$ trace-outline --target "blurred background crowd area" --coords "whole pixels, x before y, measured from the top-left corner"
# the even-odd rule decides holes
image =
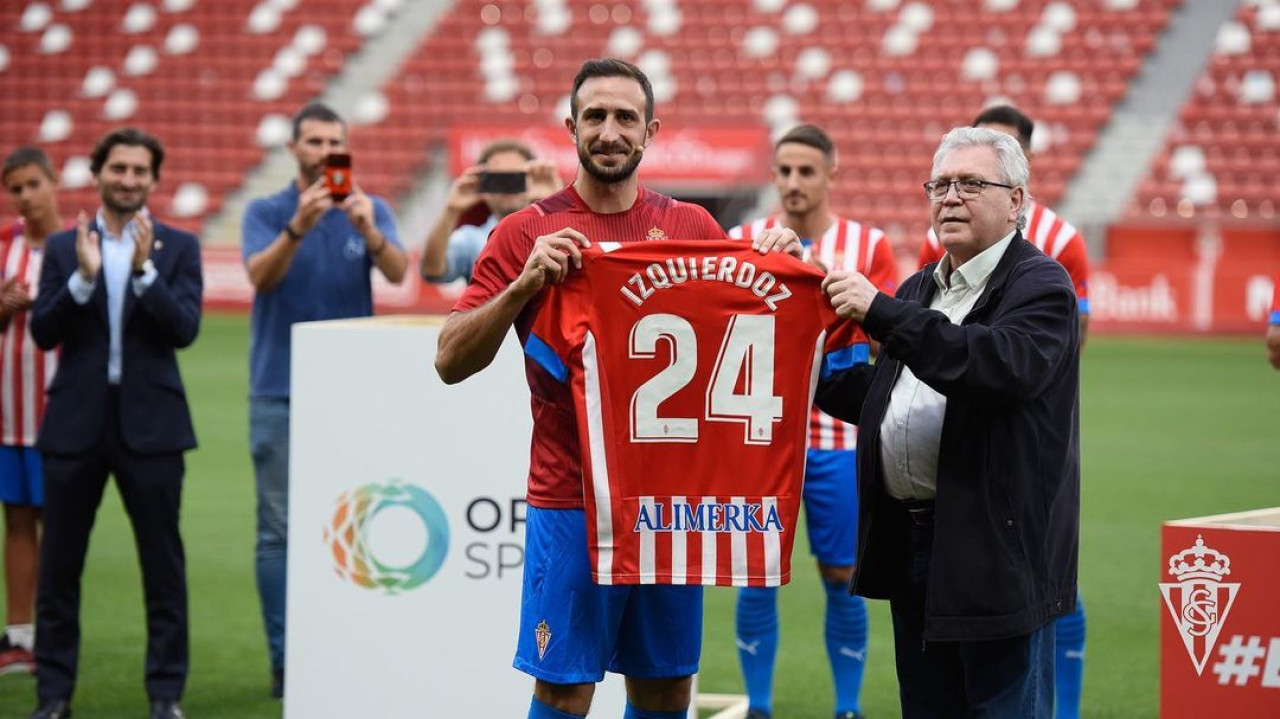
[[[922,189],[940,135],[994,102],[1011,102],[1036,120],[1031,192],[1085,232],[1095,270],[1091,293],[1096,328],[1249,331],[1263,323],[1280,259],[1280,107],[1275,92],[1280,63],[1280,0],[1171,0],[530,0],[499,2],[480,0],[16,0],[0,6],[0,145],[38,144],[59,168],[64,213],[97,206],[87,155],[95,139],[114,125],[135,124],[161,136],[170,151],[151,209],[170,222],[199,232],[207,251],[208,300],[214,305],[243,303],[251,294],[238,260],[239,226],[245,202],[289,183],[297,167],[285,150],[292,114],[309,99],[324,99],[348,119],[356,182],[394,205],[406,247],[416,251],[453,178],[495,137],[523,138],[571,179],[577,159],[563,126],[573,74],[587,57],[614,56],[635,61],[653,80],[662,131],[640,170],[642,183],[709,208],[726,227],[776,208],[768,161],[770,140],[798,122],[816,122],[836,140],[840,172],[832,197],[835,212],[886,230],[904,271],[912,268],[929,222]],[[379,305],[386,310],[446,310],[457,290],[414,280],[399,288],[379,287]]]

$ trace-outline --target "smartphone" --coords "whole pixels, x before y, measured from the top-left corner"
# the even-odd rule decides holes
[[[324,173],[325,184],[334,202],[342,202],[352,193],[352,177],[351,173],[352,159],[349,153],[331,153],[325,158]]]
[[[484,194],[524,194],[527,190],[527,176],[525,172],[486,172],[480,174],[477,192]]]

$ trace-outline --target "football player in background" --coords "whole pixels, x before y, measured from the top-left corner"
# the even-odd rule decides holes
[[[4,378],[0,404],[0,499],[4,504],[4,579],[6,590],[6,629],[0,637],[0,674],[35,671],[33,614],[36,591],[39,548],[39,525],[44,492],[41,456],[35,446],[37,430],[43,414],[46,388],[56,369],[57,352],[39,350],[30,334],[28,313],[34,302],[46,238],[64,228],[56,197],[56,175],[48,155],[34,147],[20,147],[6,158],[0,176],[19,219],[15,224],[0,230],[0,378]]]
[[[831,417],[815,407],[812,411],[803,495],[810,548],[817,561],[827,598],[824,625],[824,636],[835,687],[835,716],[839,719],[860,718],[860,697],[867,647],[867,611],[864,598],[848,593],[856,558],[857,526],[856,427]],[[830,205],[830,190],[838,169],[834,142],[820,127],[807,124],[792,128],[774,144],[773,181],[782,205],[782,212],[729,230],[730,238],[751,238],[779,225],[795,231],[815,261],[827,269],[855,270],[867,276],[882,290],[891,295],[896,287],[897,267],[883,231],[834,214]],[[771,718],[773,676],[779,637],[777,588],[750,587],[739,590],[736,617],[736,642],[749,702],[748,719]]]

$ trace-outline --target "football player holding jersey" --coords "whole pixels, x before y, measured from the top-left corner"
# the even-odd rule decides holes
[[[530,464],[522,613],[514,666],[536,678],[529,719],[586,716],[596,684],[608,670],[627,676],[628,719],[685,717],[701,650],[702,586],[596,584],[591,581],[575,413],[570,390],[530,358],[526,363],[534,423]],[[724,239],[724,234],[705,210],[640,187],[634,172],[660,129],[649,79],[634,65],[614,58],[586,61],[574,81],[565,129],[574,140],[581,164],[574,182],[563,190],[505,218],[497,227],[475,264],[472,281],[440,332],[436,368],[444,382],[457,383],[490,364],[511,326],[525,342],[546,288],[581,268],[582,250],[595,242],[634,242],[655,239]],[[776,230],[752,242],[761,253],[784,250],[799,257],[802,249],[794,233]]]

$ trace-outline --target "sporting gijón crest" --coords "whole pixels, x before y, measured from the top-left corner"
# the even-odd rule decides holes
[[[1170,557],[1168,573],[1177,581],[1159,584],[1166,605],[1198,674],[1202,673],[1236,597],[1241,584],[1222,582],[1223,578],[1231,573],[1229,557],[1206,546],[1201,535],[1197,535],[1195,545]]]

